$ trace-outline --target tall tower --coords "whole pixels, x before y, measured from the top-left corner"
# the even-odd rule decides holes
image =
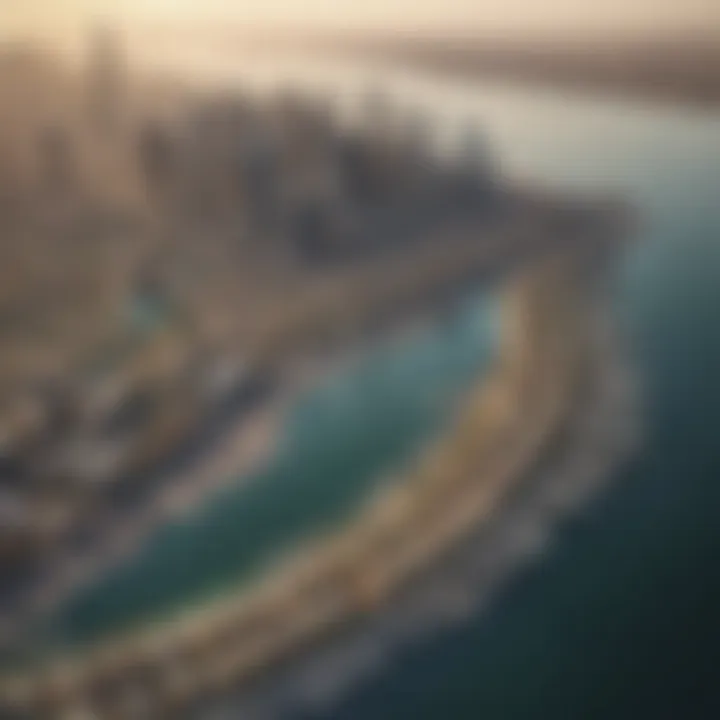
[[[99,133],[112,134],[122,122],[122,118],[125,112],[127,75],[126,61],[119,34],[108,25],[101,25],[92,30],[88,51],[86,75],[87,111],[93,126]]]

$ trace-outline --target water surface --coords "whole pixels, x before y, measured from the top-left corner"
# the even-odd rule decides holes
[[[614,488],[579,518],[561,523],[553,550],[512,584],[489,612],[409,647],[326,716],[330,720],[473,719],[720,718],[717,650],[720,639],[720,452],[718,444],[720,417],[720,115],[712,112],[570,96],[499,85],[439,82],[403,71],[382,71],[383,81],[408,108],[419,108],[439,122],[446,145],[470,121],[485,127],[507,176],[575,192],[609,191],[634,201],[642,214],[638,240],[618,273],[613,310],[644,384],[647,443],[641,455],[618,478]],[[434,427],[446,404],[474,372],[487,338],[470,319],[443,324],[416,343],[384,350],[330,381],[298,409],[279,457],[251,489],[210,505],[189,525],[170,529],[158,537],[142,561],[75,606],[68,619],[71,634],[146,608],[219,581],[218,563],[240,571],[256,563],[279,531],[287,543],[327,520],[326,507],[341,508],[336,519]],[[264,89],[295,78],[324,91],[336,89],[343,103],[352,103],[379,73],[370,66],[242,66],[224,61],[226,80],[250,79]],[[200,580],[192,568],[208,564],[208,577]]]

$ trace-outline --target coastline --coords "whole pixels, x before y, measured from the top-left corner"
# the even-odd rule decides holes
[[[481,392],[461,415],[461,424],[434,448],[435,462],[442,456],[452,464],[417,470],[422,477],[383,492],[346,530],[312,545],[284,564],[239,601],[232,595],[162,624],[148,633],[116,639],[76,658],[66,656],[59,666],[29,680],[30,701],[55,697],[61,709],[83,696],[82,687],[92,687],[96,677],[123,684],[137,663],[160,663],[154,672],[178,674],[186,679],[164,699],[180,713],[200,697],[208,701],[207,688],[228,689],[241,679],[252,687],[260,670],[272,663],[272,678],[308,647],[329,637],[340,637],[360,619],[380,617],[427,582],[442,558],[450,558],[478,532],[484,539],[493,527],[506,528],[503,508],[525,494],[524,488],[544,487],[535,477],[568,441],[589,390],[596,389],[599,400],[608,394],[596,376],[604,355],[593,357],[595,321],[583,316],[587,301],[567,305],[569,288],[555,286],[569,268],[561,264],[542,270],[521,285],[517,333],[529,322],[533,339],[525,349],[511,345],[510,372],[481,383]],[[190,662],[200,662],[199,674],[190,677],[170,659],[178,653]],[[527,531],[523,531],[519,546],[515,535],[500,547],[527,550]],[[538,344],[538,332],[542,335],[543,319],[555,318],[556,328]],[[483,441],[463,460],[469,432]],[[500,559],[500,570],[506,566],[504,555],[490,548],[491,568]],[[572,506],[580,502],[572,475]],[[536,369],[524,381],[526,362]],[[468,485],[467,472],[481,475]],[[586,389],[576,399],[576,382]],[[5,686],[5,696],[12,696],[13,684]],[[413,532],[422,521],[424,533]]]
[[[459,626],[491,607],[509,580],[531,564],[541,562],[544,554],[551,551],[554,524],[573,514],[578,514],[614,480],[616,471],[633,455],[642,438],[640,411],[642,392],[610,319],[597,317],[596,345],[601,352],[603,372],[578,413],[577,422],[566,442],[524,481],[519,491],[505,502],[492,519],[448,555],[442,567],[434,567],[372,616],[358,621],[292,659],[270,677],[192,717],[203,720],[218,711],[252,720],[274,720],[301,717],[306,712],[331,717],[333,709],[351,689],[381,671],[405,650],[427,637]]]
[[[473,224],[461,223],[450,232],[442,253],[427,243],[421,246],[416,265],[408,266],[400,256],[393,256],[382,269],[363,267],[340,282],[329,281],[325,292],[312,293],[309,303],[298,303],[300,312],[289,319],[284,316],[257,341],[251,364],[260,380],[251,373],[248,399],[240,387],[236,399],[221,403],[216,416],[195,440],[176,450],[161,467],[142,476],[151,489],[111,508],[88,529],[83,528],[79,538],[68,538],[47,558],[35,577],[0,610],[0,635],[6,647],[12,647],[25,628],[91,578],[125,559],[154,528],[170,519],[174,503],[181,509],[197,501],[207,487],[210,493],[233,479],[227,477],[205,478],[202,468],[211,463],[218,436],[225,437],[228,418],[241,434],[260,402],[260,411],[266,402],[277,403],[277,423],[300,389],[327,368],[371,342],[416,324],[419,317],[433,317],[445,302],[457,298],[482,281],[493,281],[493,276],[507,272],[511,263],[518,260],[518,250],[506,247],[510,241],[518,242],[532,256],[521,261],[526,266],[542,250],[546,252],[566,246],[573,227],[554,227],[563,215],[547,198],[531,196],[523,199],[527,216],[507,227],[491,229],[483,243],[474,242]],[[596,221],[602,225],[624,223],[624,212],[611,202],[588,207],[581,203],[577,209],[589,215],[585,222]],[[541,227],[532,228],[529,220],[535,218]],[[368,285],[376,290],[365,300]],[[598,238],[587,238],[592,245]],[[181,469],[180,482],[175,477]],[[235,457],[233,447],[228,455]]]
[[[22,612],[15,613],[11,611],[0,617],[6,626],[0,625],[5,642],[17,640],[36,621],[47,615],[69,597],[100,576],[132,558],[157,529],[173,522],[181,522],[198,505],[224,489],[246,481],[272,457],[285,420],[299,398],[316,386],[320,380],[375,347],[381,346],[391,338],[411,337],[433,323],[443,308],[424,311],[407,318],[396,319],[388,325],[374,330],[368,337],[360,336],[319,354],[311,353],[297,358],[269,394],[258,405],[247,410],[241,408],[229,418],[216,440],[191,452],[189,462],[179,473],[169,472],[159,474],[168,478],[156,478],[157,487],[134,514],[116,513],[110,524],[105,520],[102,533],[82,552],[68,551],[64,560],[53,562],[40,583],[31,586],[30,593],[22,598]],[[464,288],[459,288],[456,295],[463,298]],[[171,459],[173,469],[177,463]]]
[[[155,529],[166,523],[180,520],[195,503],[262,465],[271,454],[279,425],[286,409],[294,400],[293,388],[272,397],[262,406],[248,410],[241,408],[227,420],[228,425],[218,438],[196,452],[180,473],[162,472],[153,480],[157,485],[141,505],[127,509],[115,508],[99,523],[101,529],[93,534],[93,541],[75,549],[71,541],[57,548],[54,557],[49,558],[44,572],[1,616],[4,642],[12,642],[23,629],[92,579],[120,564],[135,552]]]

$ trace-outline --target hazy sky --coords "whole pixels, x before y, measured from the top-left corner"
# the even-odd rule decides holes
[[[317,28],[450,29],[492,34],[496,33],[599,34],[623,32],[649,34],[657,32],[704,30],[720,30],[720,0],[0,0],[0,31],[11,32],[32,27],[54,32],[64,32],[97,13],[108,13],[138,20],[170,20],[176,22],[218,21],[227,24]]]

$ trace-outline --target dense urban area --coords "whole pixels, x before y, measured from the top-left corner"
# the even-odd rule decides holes
[[[393,107],[381,93],[371,92],[352,118],[339,117],[328,100],[286,92],[260,98],[236,92],[199,92],[133,78],[117,35],[99,30],[80,71],[63,68],[50,56],[27,48],[5,49],[0,56],[0,102],[9,114],[0,136],[0,273],[0,615],[5,665],[33,661],[25,628],[76,583],[74,559],[153,505],[159,489],[174,483],[200,457],[212,455],[216,441],[288,382],[288,368],[349,343],[364,341],[413,316],[435,311],[466,288],[510,277],[508,337],[490,379],[472,393],[456,424],[401,485],[381,496],[347,528],[303,553],[295,564],[248,596],[178,621],[169,631],[101,642],[107,668],[92,655],[0,683],[0,700],[23,717],[63,718],[90,705],[100,717],[153,718],[196,701],[197,694],[240,681],[328,629],[375,607],[462,538],[497,506],[504,495],[562,433],[582,388],[594,384],[590,313],[593,279],[615,251],[626,218],[616,203],[550,197],[537,190],[508,186],[480,134],[469,129],[453,154],[441,156],[433,146],[432,129],[422,116]],[[173,662],[196,652],[217,677],[176,678]]]

